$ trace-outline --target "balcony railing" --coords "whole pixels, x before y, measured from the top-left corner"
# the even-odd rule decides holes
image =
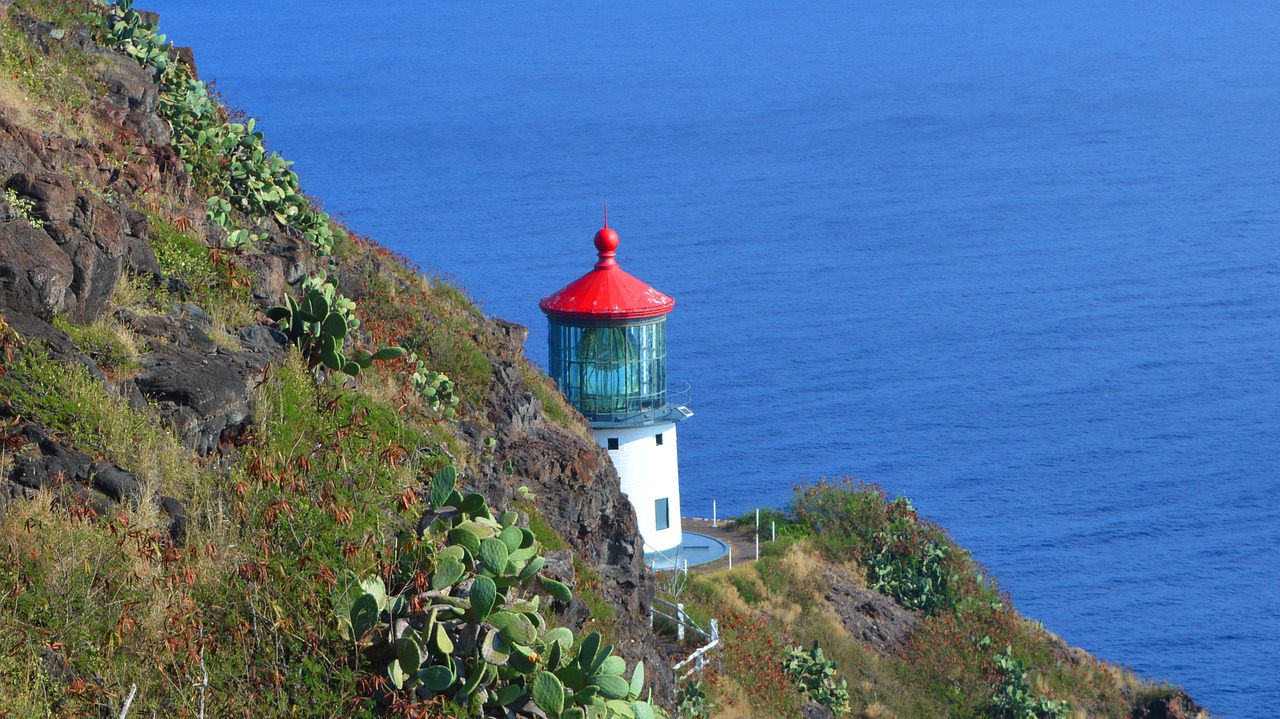
[[[690,403],[691,391],[689,383],[676,380],[669,380],[666,393],[656,397],[664,400],[641,406],[629,402],[625,407],[620,406],[614,411],[598,407],[584,409],[593,409],[597,410],[583,412],[594,427],[636,427],[667,422],[677,422],[692,416],[692,412],[687,408]]]

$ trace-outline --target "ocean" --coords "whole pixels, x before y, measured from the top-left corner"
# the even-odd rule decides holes
[[[487,313],[529,326],[528,355],[546,364],[546,326],[537,301],[589,270],[606,201],[623,268],[677,299],[669,324],[669,372],[692,386],[693,418],[679,426],[683,508],[690,517],[784,505],[795,482],[853,475],[909,497],[995,573],[1023,612],[1078,646],[1153,678],[1174,681],[1224,717],[1264,719],[1280,705],[1280,111],[1280,3],[846,3],[751,2],[551,3],[219,3],[149,0],[170,40],[195,47],[199,71],[232,103],[259,118],[269,146],[294,162],[306,189],[353,229],[462,284]]]

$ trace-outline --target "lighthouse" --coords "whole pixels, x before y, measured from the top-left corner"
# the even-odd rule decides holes
[[[635,510],[648,562],[660,553],[667,557],[680,548],[682,540],[677,452],[676,424],[694,414],[668,392],[666,320],[676,301],[622,270],[616,259],[620,236],[606,223],[604,227],[593,237],[598,259],[592,270],[539,303],[549,322],[549,373],[569,401],[589,420],[597,443],[607,450],[620,476],[622,488]]]

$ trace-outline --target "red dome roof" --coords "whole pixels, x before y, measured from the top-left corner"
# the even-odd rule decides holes
[[[559,317],[592,319],[641,319],[663,315],[674,309],[674,299],[658,291],[621,269],[615,259],[619,239],[617,233],[607,225],[594,235],[599,259],[593,270],[557,292],[541,300],[540,307],[545,314]]]

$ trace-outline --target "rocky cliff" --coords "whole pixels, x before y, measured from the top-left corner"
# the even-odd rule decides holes
[[[0,551],[15,552],[18,517],[30,527],[33,502],[76,517],[88,513],[110,531],[139,520],[164,534],[160,553],[231,552],[208,544],[245,531],[254,508],[238,504],[242,522],[229,533],[215,526],[236,490],[264,462],[258,448],[268,428],[261,415],[263,387],[289,353],[285,337],[262,313],[322,271],[357,305],[366,329],[357,339],[410,346],[434,369],[450,373],[463,399],[452,419],[425,411],[414,416],[403,385],[408,366],[373,368],[358,382],[321,370],[322,395],[336,404],[375,394],[401,415],[395,425],[418,443],[350,450],[395,473],[409,466],[419,478],[445,460],[459,467],[464,490],[481,492],[494,507],[517,507],[540,524],[543,543],[567,545],[548,554],[547,571],[580,591],[572,602],[558,605],[559,622],[603,630],[629,664],[644,660],[657,701],[669,704],[674,690],[646,618],[655,583],[644,570],[634,514],[619,489],[618,476],[585,427],[523,356],[524,328],[483,316],[457,291],[334,224],[334,252],[321,257],[303,233],[285,223],[240,216],[256,237],[251,248],[228,248],[228,230],[210,219],[208,174],[174,151],[169,123],[159,115],[162,87],[154,70],[101,42],[101,9],[90,3],[20,3],[0,2],[5,76],[0,86],[0,346],[0,508],[0,521],[8,521]],[[47,673],[67,692],[94,687],[85,703],[59,696],[41,705],[59,712],[90,705],[117,716],[124,681],[144,683],[128,672],[112,678],[102,657],[129,651],[126,627],[149,621],[117,609],[93,620],[96,633],[116,624],[116,636],[69,637],[30,612],[0,633],[25,638],[4,648],[31,661],[0,666],[0,686],[25,672]],[[99,413],[153,425],[175,441],[174,453],[204,487],[194,487],[132,454],[140,449],[83,423]],[[71,600],[38,582],[47,565],[33,554],[0,575],[7,592],[40,598],[45,610]],[[201,643],[217,622],[206,619],[195,625],[201,639],[190,644],[203,666],[221,638]],[[148,705],[190,711],[195,705],[151,686]],[[56,407],[54,395],[71,392],[61,378],[78,376],[79,367],[92,386],[74,385],[76,407]],[[396,522],[368,529],[365,553],[395,539]],[[280,552],[263,534],[261,551],[235,557],[265,566]],[[184,599],[195,614],[214,614],[192,590]],[[420,479],[407,484],[406,506],[425,493]],[[134,572],[138,589],[156,591],[155,578]],[[383,503],[397,516],[389,498],[355,494],[357,502]],[[198,76],[189,50],[171,57]],[[217,580],[249,585],[242,568]],[[168,625],[152,616],[160,645]],[[539,396],[558,404],[552,421]],[[322,583],[307,595],[322,599],[329,587]],[[281,617],[287,625],[304,626],[307,619]],[[294,688],[288,701],[302,700],[307,691]],[[52,637],[41,649],[35,636]]]

